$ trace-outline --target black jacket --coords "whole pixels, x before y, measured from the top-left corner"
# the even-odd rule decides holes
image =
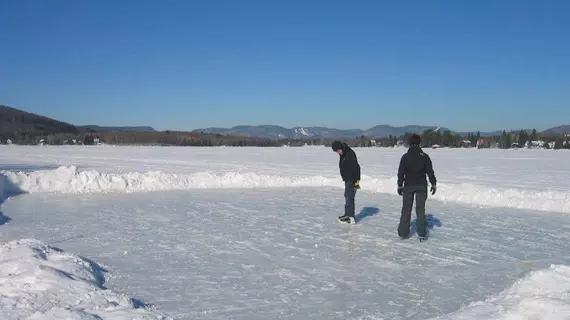
[[[431,185],[435,186],[437,181],[434,172],[431,160],[428,154],[424,153],[420,147],[416,146],[412,146],[408,150],[401,158],[398,170],[398,186],[400,187],[404,185],[409,186],[427,186],[426,175],[428,176]]]
[[[344,181],[353,181],[360,180],[361,170],[355,152],[344,142],[342,147],[343,153],[340,157],[339,162],[339,167],[341,176]]]

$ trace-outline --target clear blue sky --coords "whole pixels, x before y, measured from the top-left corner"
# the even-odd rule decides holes
[[[570,122],[570,1],[524,0],[407,1],[267,0],[170,0],[166,1],[112,0],[0,0],[0,103],[77,124],[122,125],[150,125],[160,130],[173,129],[188,130],[212,126],[228,127],[241,124],[275,124],[288,127],[318,125],[342,128],[366,128],[378,124],[402,125],[409,124],[441,125],[458,130],[534,127],[540,129]]]

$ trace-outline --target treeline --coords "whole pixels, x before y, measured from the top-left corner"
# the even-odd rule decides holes
[[[67,133],[43,134],[35,132],[27,132],[10,134],[0,133],[0,139],[4,144],[8,142],[21,145],[35,145],[39,144],[54,145],[74,145],[78,144],[83,145],[105,144],[120,145],[144,145],[167,146],[257,146],[262,147],[281,146],[282,142],[269,139],[250,137],[234,136],[215,134],[207,134],[184,132],[173,132],[169,131],[161,132],[134,131],[130,132],[97,132],[92,130],[76,135]]]
[[[0,143],[4,144],[8,142],[15,144],[28,145],[44,144],[49,145],[93,145],[97,144],[128,145],[179,146],[198,146],[202,147],[217,146],[246,146],[267,147],[288,146],[295,147],[307,145],[330,146],[335,139],[322,138],[308,139],[283,139],[279,140],[257,137],[172,131],[155,132],[147,131],[105,132],[97,132],[93,130],[83,131],[78,134],[72,133],[56,133],[46,134],[36,131],[18,130],[14,132],[0,132]],[[453,148],[468,147],[491,148],[511,148],[524,147],[528,140],[530,147],[561,149],[570,149],[569,137],[563,135],[537,133],[535,129],[530,133],[525,131],[511,132],[504,131],[501,135],[487,137],[483,137],[478,133],[470,133],[465,136],[453,134],[449,131],[439,131],[427,130],[421,133],[422,147],[430,147],[437,146]],[[407,142],[412,133],[407,133],[401,136],[392,136],[377,138],[362,136],[349,139],[339,139],[354,147],[384,147],[407,146]],[[534,142],[540,142],[537,146]]]
[[[503,149],[528,147],[532,148],[557,149],[570,149],[570,136],[564,134],[538,133],[534,128],[530,133],[524,130],[507,132],[503,131],[501,135],[487,136],[481,136],[480,132],[469,133],[465,136],[450,133],[451,131],[442,131],[427,130],[421,133],[422,147],[433,147],[464,148],[468,147],[489,148],[496,148]],[[406,133],[401,136],[390,136],[385,138],[371,139],[364,136],[358,137],[344,141],[352,147],[372,147],[376,146],[381,147],[407,146],[412,133]],[[326,140],[322,142],[327,146],[332,144],[332,140]]]
[[[551,149],[570,149],[570,136],[563,134],[539,133],[534,129],[529,133],[523,130],[519,131],[511,131],[509,132],[503,131],[502,134],[486,138],[485,137],[481,143],[483,148],[497,148],[504,149],[528,147]]]
[[[420,134],[422,142],[422,147],[430,147],[436,145],[453,148],[458,147],[467,147],[471,144],[476,144],[476,138],[466,137],[456,134],[452,134],[451,131],[443,131],[445,132],[430,130],[426,130]],[[389,135],[388,137],[384,137],[372,139],[365,136],[355,137],[354,139],[344,140],[347,144],[353,147],[383,147],[406,146],[409,139],[413,133],[406,133],[400,136]],[[332,139],[325,144],[327,145],[332,144]]]
[[[527,148],[562,149],[570,149],[570,138],[566,134],[538,133],[534,128],[530,133],[524,130],[506,132],[508,131],[503,130],[502,134],[484,137],[481,137],[479,133],[475,134],[470,134],[467,138],[473,145],[479,148],[496,148],[500,149],[521,148],[529,147]]]
[[[100,142],[109,144],[120,145],[147,145],[170,146],[250,146],[267,147],[282,146],[279,142],[274,140],[262,138],[213,134],[194,133],[188,132],[166,131],[162,132],[113,132],[95,133],[98,137]]]

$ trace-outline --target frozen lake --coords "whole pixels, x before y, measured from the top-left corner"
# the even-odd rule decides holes
[[[402,198],[396,195],[394,178],[401,149],[357,149],[364,175],[356,200],[360,221],[355,225],[340,225],[335,218],[342,213],[343,201],[337,166],[338,157],[327,148],[211,148],[62,148],[2,148],[0,167],[4,166],[4,189],[34,192],[9,198],[0,209],[10,221],[0,226],[0,238],[3,242],[32,237],[61,249],[92,259],[108,270],[105,286],[150,304],[177,319],[426,319],[440,316],[451,319],[506,319],[514,316],[543,318],[551,312],[554,319],[569,319],[570,263],[566,248],[570,235],[568,184],[562,181],[570,175],[563,165],[570,153],[523,150],[519,153],[487,150],[429,150],[442,187],[427,203],[431,229],[429,242],[421,243],[415,238],[400,241],[396,232]],[[552,196],[539,202],[522,195],[534,189]],[[476,192],[492,185],[496,196],[484,198]],[[62,164],[78,167],[54,169]]]
[[[5,212],[14,212],[13,222],[3,227],[1,239],[38,238],[64,250],[87,256],[114,271],[107,285],[151,303],[178,319],[283,319],[287,318],[334,319],[423,319],[452,312],[469,302],[481,300],[498,293],[529,271],[548,267],[552,263],[570,265],[565,244],[570,240],[570,216],[550,212],[540,216],[528,211],[478,209],[428,202],[428,214],[432,215],[430,241],[420,244],[416,238],[400,241],[395,232],[399,217],[399,197],[361,193],[357,199],[362,208],[361,221],[355,226],[340,225],[335,219],[341,210],[342,193],[335,189],[295,188],[291,189],[214,190],[155,192],[150,194],[26,195],[10,199],[4,206]],[[320,202],[314,202],[317,191]]]

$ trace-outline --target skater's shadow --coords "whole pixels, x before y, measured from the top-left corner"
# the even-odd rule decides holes
[[[375,207],[364,207],[360,212],[360,213],[355,216],[355,222],[357,223],[364,219],[365,218],[371,216],[373,216],[379,213],[379,209]]]
[[[6,216],[1,212],[3,211],[0,211],[0,226],[5,224],[9,222],[11,219],[10,217]]]
[[[441,221],[437,218],[432,215],[434,214],[426,214],[427,228],[428,235],[430,230],[434,229],[434,227],[441,227],[442,225]],[[410,227],[410,233],[408,237],[408,238],[411,237],[417,233],[417,217],[411,222]]]

